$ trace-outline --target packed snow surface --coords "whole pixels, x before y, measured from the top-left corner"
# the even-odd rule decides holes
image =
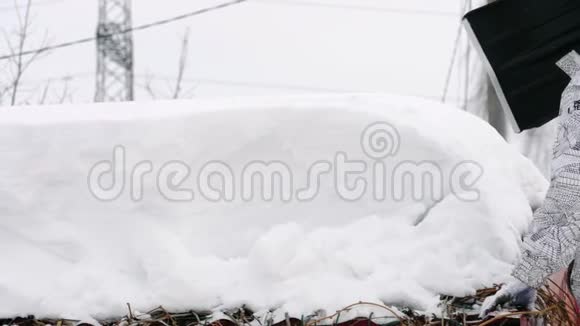
[[[360,95],[277,98],[239,98],[221,100],[10,108],[0,110],[0,260],[0,316],[35,314],[39,316],[102,317],[126,314],[126,302],[140,312],[161,305],[170,310],[206,309],[216,311],[245,304],[257,312],[273,309],[298,316],[322,309],[331,313],[344,306],[362,300],[428,309],[436,303],[438,294],[462,296],[506,278],[519,253],[520,237],[531,220],[533,208],[541,202],[548,183],[541,174],[483,121],[457,109],[416,98]],[[256,168],[257,178],[246,179],[248,168],[262,162],[290,171],[290,187],[282,181],[288,174],[275,174],[274,187],[261,186],[259,175],[267,168]],[[420,162],[429,164],[414,180],[440,180],[441,196],[423,196],[428,188],[411,187]],[[123,167],[106,174],[106,166],[119,166],[120,156],[113,162],[115,149],[124,153]],[[342,185],[339,170],[351,169],[364,171],[350,174]],[[321,174],[312,173],[316,164],[331,169]],[[90,177],[101,171],[97,189]],[[345,168],[342,159],[354,164]]]

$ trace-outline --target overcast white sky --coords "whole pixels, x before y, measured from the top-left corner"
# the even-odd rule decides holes
[[[154,80],[153,86],[160,97],[167,96],[176,74],[182,35],[186,28],[190,27],[189,63],[185,74],[187,95],[201,97],[218,96],[303,93],[321,91],[365,91],[415,95],[439,98],[442,92],[459,23],[460,0],[251,0],[242,4],[175,23],[134,33],[138,100],[147,100],[151,97],[142,89],[148,75]],[[25,76],[25,91],[38,95],[48,79],[53,79],[50,96],[57,97],[62,89],[60,78],[71,75],[70,88],[74,102],[87,102],[92,100],[94,91],[95,45],[91,43],[54,51],[35,64]],[[52,44],[94,35],[97,21],[97,0],[33,0],[34,27],[40,37],[46,29]],[[137,25],[169,17],[227,1],[217,0],[133,0],[133,22]],[[13,0],[0,0],[0,27],[9,32],[16,24]],[[429,11],[434,13],[408,13],[381,9]],[[3,39],[0,45],[0,54],[8,52]],[[345,6],[349,8],[338,8],[333,5]]]

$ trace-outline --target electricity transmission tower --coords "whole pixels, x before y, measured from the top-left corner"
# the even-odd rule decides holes
[[[100,102],[125,101],[132,101],[134,97],[133,90],[133,82],[134,78],[133,67],[133,45],[132,34],[130,30],[132,26],[131,15],[131,0],[99,0],[99,20],[97,30],[97,67],[95,101]]]

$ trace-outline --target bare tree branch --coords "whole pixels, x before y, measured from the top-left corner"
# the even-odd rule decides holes
[[[157,87],[162,89],[159,93],[154,87],[154,76],[148,73],[145,74],[144,79],[144,83],[138,86],[143,88],[153,100],[160,98],[169,98],[176,99],[185,97],[187,98],[192,97],[197,85],[184,89],[184,81],[185,71],[187,67],[188,52],[190,33],[189,28],[186,28],[181,42],[181,48],[176,79],[170,78],[157,78],[162,87]]]
[[[17,104],[18,100],[18,95],[21,90],[21,85],[23,76],[32,63],[39,59],[40,55],[44,53],[40,51],[34,53],[28,57],[24,55],[25,49],[31,35],[31,14],[32,0],[26,0],[25,6],[19,6],[19,0],[14,0],[14,6],[16,10],[16,15],[18,23],[17,29],[14,35],[16,41],[13,41],[10,35],[3,29],[2,32],[6,44],[12,56],[8,69],[11,74],[9,86],[1,87],[0,96],[10,93],[10,105],[13,106]],[[46,31],[41,46],[48,44],[48,35]],[[42,98],[46,99],[45,93]]]
[[[149,95],[153,100],[157,99],[157,95],[152,86],[153,79],[150,74],[147,73],[145,77],[145,82],[144,87],[147,92]]]
[[[48,80],[48,81],[45,86],[43,90],[43,92],[38,103],[42,105],[45,104],[45,103],[47,96],[49,88],[50,88],[51,80]]]
[[[198,86],[197,84],[192,86],[184,92],[181,94],[183,94],[182,97],[185,98],[193,98],[195,95],[195,91],[197,90]]]
[[[11,100],[11,104],[13,107],[16,103],[16,99],[19,86],[23,73],[23,58],[22,53],[24,49],[28,35],[29,23],[31,0],[27,0],[26,6],[24,14],[24,20],[21,16],[18,6],[17,0],[15,0],[15,6],[17,10],[17,14],[19,23],[19,31],[18,35],[19,39],[18,46],[18,55],[16,58],[16,75],[13,82],[13,86]]]
[[[188,27],[185,32],[182,40],[182,44],[179,63],[178,68],[178,73],[174,92],[173,99],[179,98],[181,91],[183,76],[187,65],[188,49],[189,37],[190,31]]]
[[[63,79],[64,85],[63,90],[60,96],[60,98],[58,102],[59,104],[63,104],[67,98],[70,100],[69,89],[69,82],[71,79],[71,77],[66,77],[64,78]]]

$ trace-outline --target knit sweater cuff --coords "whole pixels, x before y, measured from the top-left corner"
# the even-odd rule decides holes
[[[512,272],[512,276],[517,279],[531,287],[537,289],[541,287],[546,279],[552,274],[549,270],[542,268],[536,261],[529,259],[529,257],[524,256],[521,261],[517,264]]]

